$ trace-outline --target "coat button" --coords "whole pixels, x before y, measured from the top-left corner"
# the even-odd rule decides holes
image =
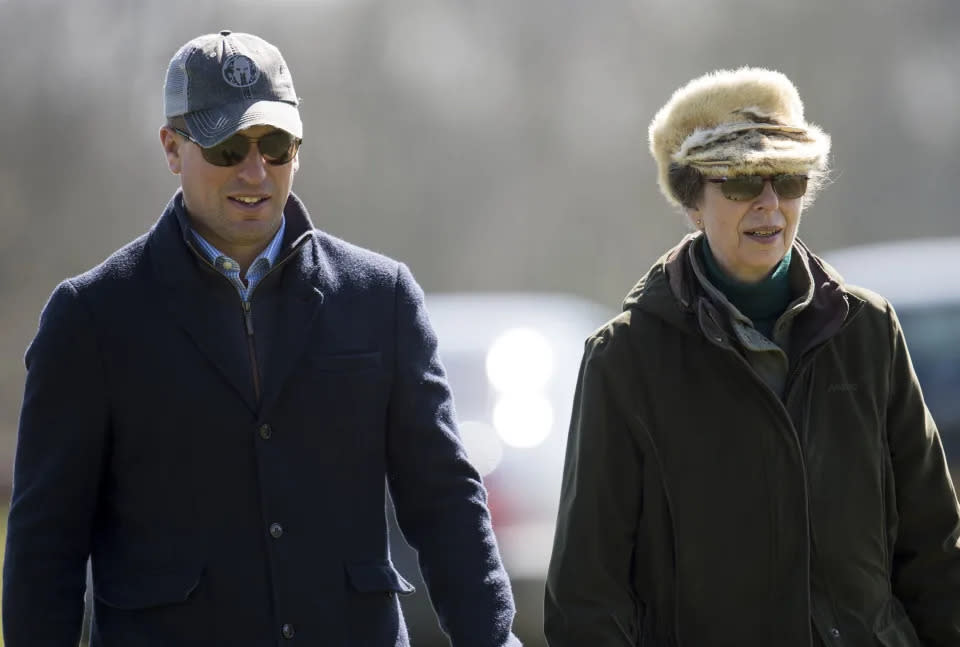
[[[266,440],[270,439],[272,435],[272,430],[269,424],[264,424],[259,427],[259,434],[262,439]]]
[[[281,633],[284,639],[292,639],[295,634],[294,626],[288,623],[284,623],[281,628]]]
[[[839,629],[835,627],[834,627],[829,630],[829,632],[830,636],[835,639],[840,637],[841,633]]]
[[[279,523],[272,523],[269,528],[269,532],[272,537],[276,539],[280,538],[283,535],[284,531],[282,527]]]

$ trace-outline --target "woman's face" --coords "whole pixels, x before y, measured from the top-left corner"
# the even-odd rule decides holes
[[[718,183],[705,182],[703,195],[698,207],[686,211],[696,227],[704,231],[714,256],[723,270],[731,277],[744,283],[756,283],[767,277],[783,258],[795,239],[801,214],[803,198],[785,199],[778,197],[768,179],[760,195],[751,200],[737,201],[724,197]]]

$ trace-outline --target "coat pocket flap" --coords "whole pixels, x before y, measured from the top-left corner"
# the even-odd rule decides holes
[[[376,592],[394,592],[400,594],[410,594],[415,592],[415,588],[399,574],[390,561],[379,561],[375,562],[349,563],[346,566],[349,582],[356,591],[365,593]]]
[[[316,354],[311,357],[311,363],[317,370],[333,372],[343,372],[360,371],[379,368],[381,364],[381,352],[365,352],[363,353],[335,354]]]
[[[201,569],[144,574],[124,574],[120,576],[95,578],[93,594],[95,598],[104,604],[117,609],[128,610],[141,609],[185,602],[198,585],[201,574]]]

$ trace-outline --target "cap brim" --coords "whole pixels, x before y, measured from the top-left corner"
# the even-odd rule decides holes
[[[206,110],[192,112],[183,115],[191,135],[202,147],[210,147],[222,142],[239,130],[258,125],[267,125],[284,130],[299,138],[303,136],[302,124],[298,108],[290,103],[264,100],[251,100]]]

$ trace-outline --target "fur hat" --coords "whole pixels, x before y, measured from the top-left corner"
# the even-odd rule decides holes
[[[744,67],[736,70],[719,70],[693,80],[677,90],[656,115],[649,126],[650,149],[658,167],[658,182],[661,190],[670,202],[680,206],[680,201],[670,188],[668,175],[671,164],[688,165],[696,168],[708,177],[719,177],[731,174],[814,173],[826,170],[831,138],[818,127],[805,121],[802,102],[794,85],[783,73],[760,68]]]

